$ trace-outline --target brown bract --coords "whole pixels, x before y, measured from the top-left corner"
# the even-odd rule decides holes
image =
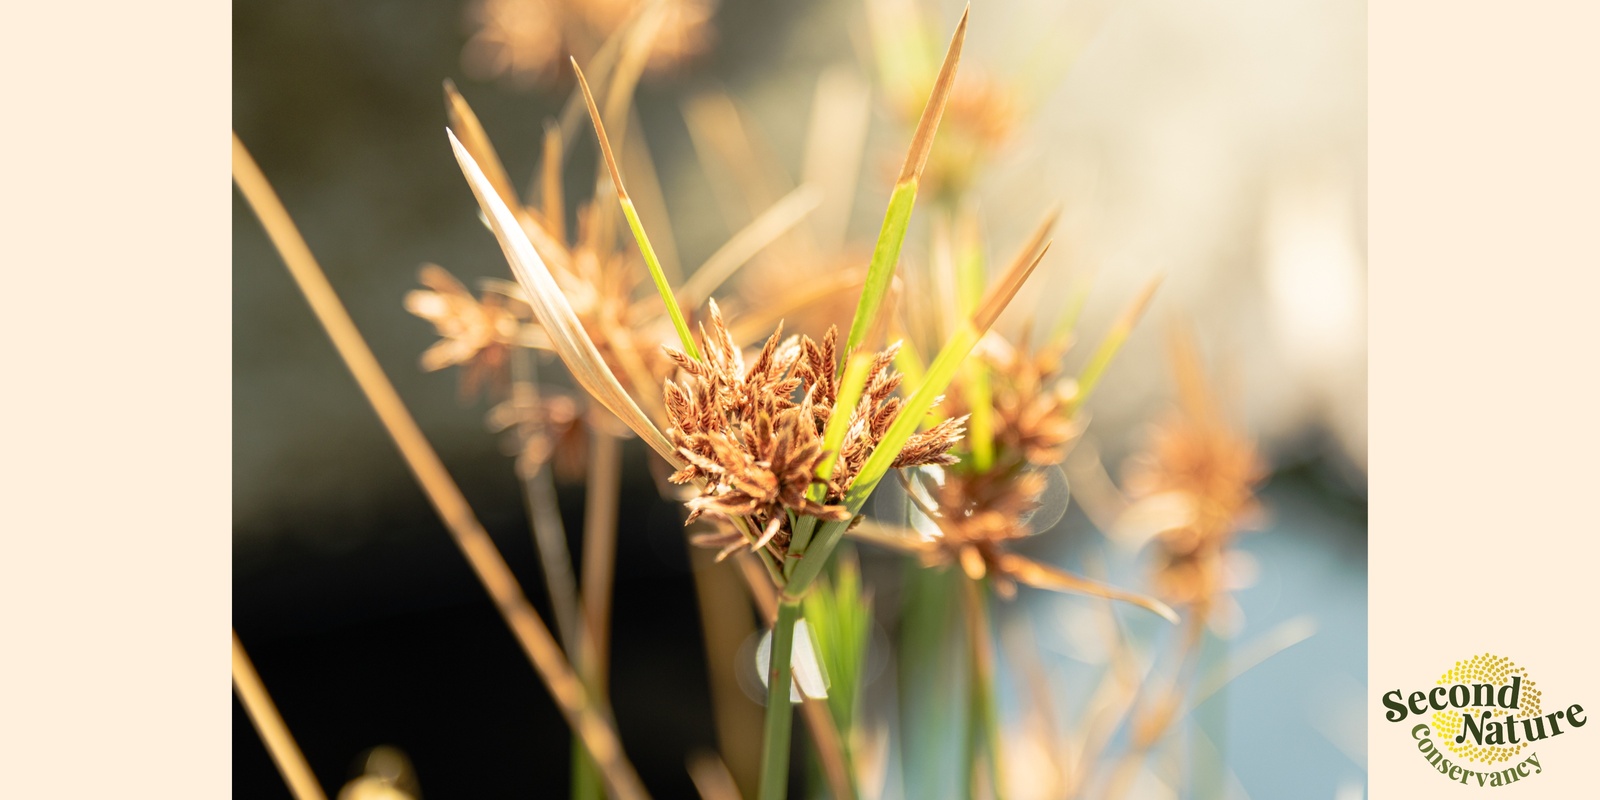
[[[403,302],[407,310],[433,324],[441,339],[422,354],[421,365],[425,371],[435,371],[456,365],[462,366],[461,389],[464,401],[474,399],[487,381],[498,388],[505,386],[505,372],[511,349],[517,342],[522,319],[528,316],[528,310],[521,304],[494,293],[485,293],[481,299],[475,297],[455,278],[443,268],[430,264],[421,268],[419,281],[428,289],[410,291]]]
[[[853,480],[900,410],[900,400],[892,396],[901,378],[890,368],[897,346],[874,356],[862,394],[853,409],[831,476],[825,481],[815,476],[824,456],[823,435],[839,400],[837,330],[832,327],[819,344],[807,337],[782,338],[781,329],[772,335],[748,367],[714,301],[710,304],[709,325],[700,330],[705,359],[699,362],[678,351],[668,351],[680,369],[676,380],[666,381],[664,392],[670,439],[688,464],[670,478],[675,483],[699,482],[704,488],[688,502],[690,522],[703,515],[730,524],[743,517],[759,535],[756,545],[771,547],[777,556],[787,552],[792,514],[837,521],[851,518],[843,502]],[[963,433],[964,418],[947,420],[908,439],[893,466],[951,465],[955,459],[948,451]],[[721,547],[724,555],[746,542],[741,533],[728,530],[697,539],[697,543]]]

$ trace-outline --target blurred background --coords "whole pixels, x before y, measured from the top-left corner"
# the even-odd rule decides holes
[[[1315,632],[1243,674],[1212,702],[1231,796],[1360,798],[1365,783],[1366,529],[1365,4],[1348,0],[1092,0],[1063,3],[1008,0],[975,4],[962,69],[1027,88],[1006,142],[972,186],[998,259],[1006,257],[1052,203],[1062,204],[1061,251],[1026,291],[1044,308],[1093,275],[1081,328],[1102,331],[1146,280],[1165,276],[1154,304],[1091,402],[1091,443],[1114,474],[1174,396],[1162,342],[1175,318],[1191,324],[1240,424],[1257,437],[1274,470],[1263,494],[1271,519],[1239,545],[1260,566],[1254,583],[1234,595],[1243,612],[1242,638],[1286,630]],[[412,758],[426,797],[565,796],[570,736],[552,703],[326,339],[249,210],[234,196],[234,625],[322,783],[335,788],[358,773],[367,748],[393,744]],[[501,438],[485,429],[483,404],[463,405],[454,373],[422,373],[416,362],[437,334],[401,307],[422,263],[440,263],[467,282],[510,274],[446,145],[441,81],[452,78],[477,112],[515,180],[533,177],[544,121],[559,113],[574,85],[561,52],[591,55],[600,39],[542,37],[534,21],[557,7],[602,25],[615,1],[311,2],[234,2],[234,128],[266,172],[381,362],[541,611],[548,612],[520,489]],[[730,96],[766,164],[791,181],[802,171],[816,81],[826,73],[878,89],[866,6],[858,0],[684,3],[682,53],[646,75],[636,99],[639,126],[670,207],[670,245],[684,265],[700,264],[733,232],[687,119],[708,91]],[[612,698],[627,751],[657,797],[696,797],[684,765],[689,753],[716,746],[695,596],[678,510],[658,499],[642,446],[626,446],[614,614]],[[1106,657],[1075,631],[1092,622],[1080,599],[1024,594],[1004,614],[1028,622],[1050,675],[1069,686]],[[850,240],[871,242],[908,136],[875,93],[856,198],[840,221]],[[1136,560],[1099,539],[1076,503],[1055,529],[1031,542],[1033,555],[1132,575]],[[241,707],[234,702],[234,796],[285,797],[285,789]],[[881,607],[893,609],[897,588],[890,558],[861,550]],[[596,156],[586,128],[573,155],[569,196],[582,196]],[[561,486],[561,510],[574,534],[584,513],[582,485]],[[919,7],[934,30],[948,32],[962,9],[948,1]]]

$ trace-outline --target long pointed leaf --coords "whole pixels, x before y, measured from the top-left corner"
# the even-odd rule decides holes
[[[621,386],[597,350],[546,266],[512,213],[454,134],[446,129],[452,149],[516,276],[526,292],[537,317],[550,337],[552,345],[581,386],[676,468],[683,463],[670,444]]]
[[[892,194],[879,235],[863,289],[843,352],[848,353],[860,347],[875,325],[889,285],[895,271],[917,192],[917,184],[927,159],[954,80],[967,27],[968,11],[964,12],[950,43],[930,98],[925,107]]]
[[[599,111],[581,70],[573,58],[572,62],[596,132],[603,158],[610,173],[622,210],[685,351],[697,361],[701,356],[674,293],[665,276],[659,259],[642,225],[633,202],[627,193]]]
[[[1077,379],[1078,391],[1072,402],[1072,409],[1081,408],[1096,387],[1100,379],[1130,334],[1150,302],[1161,281],[1159,277],[1150,281],[1125,311],[1113,324]]]

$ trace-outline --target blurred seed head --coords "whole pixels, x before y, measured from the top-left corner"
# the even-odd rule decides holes
[[[1258,520],[1262,512],[1254,490],[1266,476],[1266,465],[1251,439],[1231,426],[1203,371],[1194,341],[1186,334],[1174,334],[1171,341],[1172,362],[1180,400],[1179,407],[1154,429],[1146,449],[1131,459],[1126,468],[1125,487],[1134,503],[1129,513],[1138,514],[1141,505],[1158,504],[1169,512],[1152,541],[1155,562],[1152,580],[1157,592],[1171,604],[1192,607],[1201,617],[1224,604],[1229,586],[1229,550],[1236,534]]]
[[[451,366],[462,366],[461,387],[464,401],[474,400],[485,385],[503,394],[510,351],[518,340],[522,320],[531,315],[526,304],[490,292],[477,299],[451,274],[437,265],[428,264],[421,268],[419,280],[427,288],[409,292],[404,301],[407,310],[433,324],[441,339],[422,354],[421,365],[425,371],[436,371]]]
[[[648,3],[641,0],[474,0],[467,9],[466,24],[472,35],[462,51],[462,68],[473,78],[486,81],[498,80],[519,88],[552,82],[560,74],[559,68],[565,56],[575,56],[587,60],[610,37],[621,30]],[[662,0],[645,65],[646,72],[659,73],[675,70],[706,51],[716,34],[711,23],[716,4],[713,0]]]

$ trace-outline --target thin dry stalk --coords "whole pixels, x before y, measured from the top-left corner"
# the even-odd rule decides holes
[[[702,751],[691,755],[687,765],[688,772],[702,800],[741,800],[741,796],[730,770],[724,762],[714,754]]]
[[[565,274],[571,270],[564,234],[558,235],[549,230],[547,220],[541,219],[521,203],[505,174],[504,167],[475,114],[453,85],[447,81],[445,86],[448,111],[452,128],[459,126],[465,130],[477,132],[457,139],[464,152],[470,154],[486,185],[508,210],[518,228],[522,229],[539,256],[556,271]]]
[[[591,427],[584,532],[583,573],[581,586],[588,641],[594,661],[585,671],[592,679],[591,690],[603,694],[608,683],[609,635],[617,533],[617,517],[620,493],[621,461],[621,441],[597,424]]]
[[[644,3],[623,41],[616,67],[608,83],[604,120],[617,134],[617,143],[624,146],[627,133],[627,114],[639,80],[642,76],[656,33],[662,21],[664,3]],[[575,68],[577,57],[569,55]]]
[[[580,639],[578,621],[580,614],[577,601],[576,583],[573,578],[570,552],[566,545],[565,527],[560,518],[552,468],[542,464],[536,471],[522,477],[524,498],[549,593],[561,643],[570,652],[578,648]]]
[[[974,315],[974,325],[981,330],[987,330],[998,318],[1051,247],[1051,242],[1046,242],[1031,260],[1026,260],[1026,255],[1020,255],[990,292]]]
[[[1103,796],[1104,800],[1120,800],[1130,789],[1149,751],[1160,739],[1174,720],[1173,714],[1182,696],[1183,687],[1191,683],[1205,629],[1204,621],[1195,616],[1190,616],[1186,627],[1182,661],[1170,684],[1154,703],[1142,704],[1136,700],[1147,695],[1143,690],[1135,694],[1136,701],[1129,706],[1125,720],[1134,727],[1131,733],[1132,743],[1113,769]],[[1154,720],[1142,725],[1137,715],[1141,708],[1153,709]]]
[[[744,224],[762,209],[770,206],[782,193],[781,182],[770,170],[776,159],[763,157],[732,98],[720,91],[708,91],[691,98],[683,106],[684,118],[698,159],[706,168],[714,195],[730,227],[736,228]]]
[[[1066,743],[1055,715],[1055,695],[1034,637],[1031,623],[1017,622],[1005,626],[1001,629],[1000,640],[1008,661],[1022,674],[1021,684],[1027,687],[1025,725],[1036,740],[1044,743],[1046,752],[1043,764],[1034,768],[1046,776],[1046,788],[1041,794],[1054,797],[1065,797],[1068,769],[1063,760]]]
[[[514,576],[360,334],[275,193],[235,134],[232,152],[233,178],[259,219],[302,292],[439,515],[545,683],[568,722],[597,761],[611,791],[621,798],[645,798],[649,796],[626,757],[606,710],[591,697],[521,589]]]
[[[547,124],[544,135],[539,184],[542,198],[542,211],[548,230],[564,250],[568,245],[565,216],[565,200],[563,178],[564,152],[559,126]]]
[[[750,612],[749,600],[737,574],[715,561],[715,554],[704,548],[689,546],[689,551],[701,620],[718,746],[726,765],[746,792],[753,796],[758,786],[762,717],[759,707],[749,702],[740,689],[737,676],[738,656],[741,645],[755,632],[754,619]]]
[[[820,764],[834,800],[855,800],[854,787],[849,775],[844,754],[842,735],[826,700],[807,697],[803,697],[802,710],[819,755]]]
[[[724,245],[714,252],[677,292],[679,303],[687,308],[698,308],[741,267],[745,265],[762,250],[795,226],[817,207],[822,199],[820,190],[808,185],[802,185],[784,197],[731,237]]]
[[[560,515],[552,468],[549,464],[537,464],[526,470],[518,464],[524,499],[552,607],[560,640],[569,653],[579,648],[579,605],[570,552],[567,545],[565,528]],[[539,401],[529,352],[516,350],[511,360],[513,375],[513,400],[522,408],[536,407]]]
[[[243,647],[235,631],[232,636],[232,677],[235,690],[286,783],[297,800],[326,800],[326,796],[283,720]]]

